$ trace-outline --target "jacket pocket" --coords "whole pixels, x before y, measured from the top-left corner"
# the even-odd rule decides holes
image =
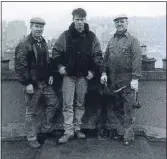
[[[115,54],[114,47],[114,45],[113,44],[109,45],[108,49],[109,47],[109,52]]]
[[[130,46],[126,45],[127,46],[122,46],[121,49],[121,53],[126,57],[130,57],[131,55],[130,56],[131,53]]]

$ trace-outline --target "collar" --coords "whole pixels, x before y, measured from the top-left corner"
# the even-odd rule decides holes
[[[33,37],[36,42],[37,40],[37,43],[41,43],[43,39],[42,37],[37,38],[33,36],[31,37]]]
[[[114,35],[114,39],[116,37],[121,37],[125,36],[127,38],[131,37],[130,36],[129,32],[126,30],[124,32],[120,34],[116,32]]]
[[[128,38],[130,37],[130,33],[127,31],[123,34]]]
[[[31,32],[29,36],[30,38],[30,40],[32,44],[45,42],[44,38],[42,36],[38,38],[34,37]]]
[[[75,25],[73,21],[69,27],[69,29],[73,36],[85,36],[86,32],[87,34],[89,30],[89,26],[86,22],[84,25],[84,30],[82,32],[78,32],[75,27],[74,25]]]

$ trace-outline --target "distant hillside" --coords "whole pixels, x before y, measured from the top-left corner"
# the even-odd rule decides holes
[[[166,16],[161,16],[159,17],[130,17],[129,20],[129,31],[136,35],[141,42],[151,46],[154,45],[165,45],[166,43]],[[114,30],[115,27],[113,22],[113,18],[109,17],[107,18],[101,17],[95,17],[89,20],[90,25],[91,24],[106,25],[108,25],[108,27],[111,31]]]

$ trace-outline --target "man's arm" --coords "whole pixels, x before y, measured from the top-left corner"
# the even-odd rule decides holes
[[[132,42],[132,48],[131,46],[132,56],[132,80],[130,84],[132,89],[135,89],[133,90],[138,91],[139,83],[138,85],[138,80],[141,76],[141,48],[139,42],[135,37]]]
[[[108,64],[109,50],[109,43],[106,49],[104,57],[102,62],[101,71],[101,82],[103,85],[106,81],[107,83],[107,76],[108,68]]]
[[[104,56],[102,64],[102,68],[101,71],[103,75],[104,73],[107,74],[108,70],[108,65],[109,51],[109,43],[108,43]]]
[[[93,54],[92,53],[93,57],[93,66],[91,71],[93,71],[93,73],[101,71],[102,59],[102,53],[100,43],[97,37],[95,36],[93,44],[92,52]]]
[[[57,40],[56,43],[55,43],[53,48],[52,51],[52,67],[54,70],[58,70],[56,69],[60,70],[60,69],[63,65],[62,54],[65,52],[66,46],[65,32],[64,34],[63,32]]]
[[[132,54],[132,79],[139,79],[141,76],[141,48],[139,42],[135,37],[132,42],[132,48],[131,46]]]
[[[15,70],[19,77],[19,81],[24,85],[26,86],[30,84],[32,84],[32,80],[31,76],[29,72],[28,63],[28,51],[25,44],[23,43],[19,43],[21,44],[18,44],[15,50]]]

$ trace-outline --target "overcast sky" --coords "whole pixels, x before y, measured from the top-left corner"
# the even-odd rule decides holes
[[[47,20],[56,20],[54,21],[64,20],[61,18],[65,17],[71,19],[72,18],[71,13],[74,8],[83,7],[87,12],[87,19],[88,19],[94,16],[114,16],[121,13],[127,14],[129,16],[157,16],[166,15],[166,3],[164,2],[2,2],[2,19],[5,20],[16,20],[16,19],[29,21],[30,18],[34,16],[40,16]]]
[[[97,16],[106,17],[111,17],[115,16],[119,14],[125,14],[128,16],[142,16],[146,17],[146,16],[150,17],[150,16],[154,17],[159,16],[166,15],[166,2],[2,2],[2,19],[5,20],[9,21],[18,20],[25,20],[28,31],[29,33],[29,22],[32,17],[39,16],[45,19],[46,23],[44,34],[51,36],[53,31],[56,32],[62,32],[62,30],[67,29],[70,24],[72,20],[72,16],[71,14],[73,9],[80,7],[85,9],[87,13],[87,17],[88,21],[91,17]]]

